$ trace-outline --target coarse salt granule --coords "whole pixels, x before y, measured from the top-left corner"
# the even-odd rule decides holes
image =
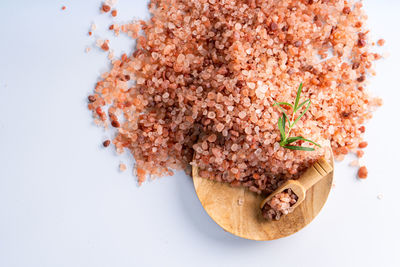
[[[118,2],[118,0],[105,0],[104,3],[110,6],[115,6]]]
[[[97,29],[97,25],[94,23],[92,23],[90,28],[91,32],[93,32]]]
[[[119,170],[122,172],[124,172],[127,168],[125,164],[124,163],[120,163],[119,166]]]

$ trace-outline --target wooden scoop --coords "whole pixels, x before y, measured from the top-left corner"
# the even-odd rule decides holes
[[[330,172],[325,178],[320,180],[307,190],[305,190],[313,181],[302,183],[301,192],[307,191],[302,202],[299,201],[296,209],[291,213],[282,217],[279,221],[269,221],[262,217],[260,206],[265,199],[265,196],[256,194],[242,187],[233,187],[226,183],[222,183],[202,178],[198,175],[198,168],[193,166],[192,172],[194,185],[197,195],[203,207],[211,218],[221,227],[226,231],[243,238],[254,240],[273,240],[288,236],[295,233],[303,228],[311,222],[317,215],[325,204],[332,186],[333,176],[333,172]],[[334,163],[331,149],[328,162],[332,168]],[[299,191],[294,192],[301,198]]]
[[[260,208],[262,209],[267,202],[271,200],[271,198],[280,193],[288,189],[292,189],[292,192],[296,194],[298,198],[296,203],[291,207],[294,209],[298,206],[305,200],[307,190],[311,188],[315,184],[328,175],[333,169],[331,165],[323,158],[321,158],[309,168],[307,170],[298,180],[290,180],[286,182],[276,190],[267,197],[261,204]]]

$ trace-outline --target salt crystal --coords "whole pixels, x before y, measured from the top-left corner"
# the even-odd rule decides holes
[[[185,55],[181,54],[179,54],[177,58],[176,62],[179,64],[183,63],[185,59]]]
[[[220,124],[217,124],[216,129],[218,132],[222,132],[223,128],[224,130],[224,125],[222,123],[218,123]]]
[[[254,89],[255,87],[255,83],[251,82],[247,82],[247,85],[250,89]]]
[[[120,162],[119,169],[121,172],[122,172],[126,170],[127,168],[125,164],[121,163]]]
[[[240,147],[236,144],[232,144],[231,149],[233,152],[237,151],[239,148]]]
[[[91,31],[94,32],[95,31],[97,27],[95,23],[92,23],[91,26]]]
[[[212,143],[216,141],[217,137],[215,134],[213,134],[208,137],[208,141]]]
[[[247,113],[245,111],[241,111],[241,113],[240,111],[238,115],[240,119],[244,119],[246,117]]]
[[[239,31],[240,29],[241,31],[242,25],[240,23],[236,23],[235,26],[235,30]]]
[[[350,162],[350,166],[360,166],[359,161],[358,160],[354,160]]]
[[[251,127],[246,127],[245,129],[245,133],[249,135],[250,133],[251,135],[252,131]]]
[[[160,135],[162,135],[163,131],[163,127],[160,125],[158,125],[157,128],[157,133]]]
[[[208,111],[207,117],[211,119],[214,119],[216,116],[215,112],[211,112],[213,111],[209,112]]]
[[[103,40],[99,39],[97,39],[96,42],[96,46],[101,47],[104,42]]]
[[[105,3],[110,6],[113,6],[117,4],[118,0],[105,0]]]

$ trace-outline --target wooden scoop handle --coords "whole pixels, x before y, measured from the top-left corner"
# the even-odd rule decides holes
[[[321,158],[309,168],[307,170],[297,181],[303,186],[306,191],[328,174],[333,171],[333,169],[331,165],[323,158]]]

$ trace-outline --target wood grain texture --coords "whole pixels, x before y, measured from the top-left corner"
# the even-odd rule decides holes
[[[199,177],[197,168],[193,167],[192,173],[195,190],[201,203],[208,214],[216,223],[226,231],[243,238],[262,241],[278,239],[295,233],[303,228],[311,222],[318,214],[326,202],[332,186],[333,176],[333,172],[320,181],[307,191],[306,199],[291,213],[283,217],[278,221],[266,221],[261,214],[260,205],[266,196],[261,196],[243,188],[235,188],[225,183],[220,183]],[[333,167],[333,158],[331,155],[329,162]]]

